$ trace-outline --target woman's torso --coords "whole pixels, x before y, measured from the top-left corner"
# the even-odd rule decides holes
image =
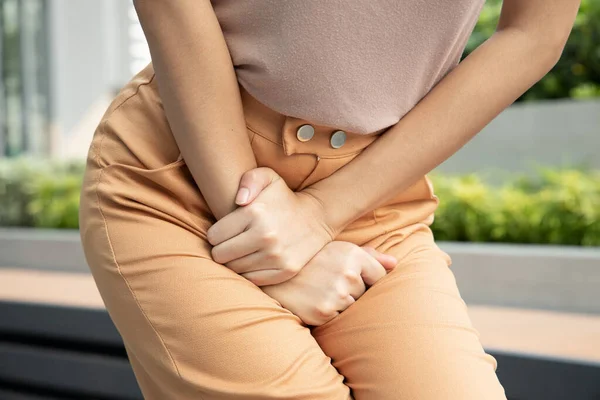
[[[213,0],[213,5],[230,51],[240,84],[259,101],[276,111],[286,115],[306,119],[322,125],[334,127],[357,133],[370,133],[395,124],[446,74],[457,65],[485,0],[426,1],[422,0],[301,0]]]

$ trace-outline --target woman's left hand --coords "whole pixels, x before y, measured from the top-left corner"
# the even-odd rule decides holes
[[[258,286],[272,285],[284,282],[292,278],[328,243],[332,241],[334,235],[331,229],[325,224],[321,205],[313,196],[305,192],[293,192],[279,175],[269,168],[257,168],[248,172],[242,177],[236,202],[240,207],[217,222],[208,230],[207,239],[213,245],[212,254],[214,261],[224,265],[246,278]]]

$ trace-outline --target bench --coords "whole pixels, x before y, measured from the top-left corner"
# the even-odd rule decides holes
[[[105,310],[89,274],[10,269],[0,269],[0,400],[67,399],[142,399],[141,395],[130,367],[120,338]],[[495,356],[499,364],[497,372],[510,400],[600,399],[600,316],[495,307],[471,306],[470,311],[474,323],[488,352]]]
[[[130,366],[120,337],[104,308],[92,278],[89,274],[41,271],[17,269],[0,269],[0,400],[67,399],[89,399],[108,400],[143,399]]]

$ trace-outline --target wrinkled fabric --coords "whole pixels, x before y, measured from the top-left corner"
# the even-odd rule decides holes
[[[504,392],[495,374],[496,360],[484,352],[450,270],[450,257],[436,246],[430,228],[438,201],[426,176],[394,200],[353,222],[336,239],[371,246],[400,260],[396,268],[366,291],[353,305],[325,325],[311,329],[254,284],[212,260],[205,232],[215,221],[181,156],[163,111],[151,65],[135,77],[115,99],[97,129],[88,156],[80,208],[80,230],[86,258],[107,309],[121,336],[145,399],[151,400],[254,400],[277,399],[314,400],[377,400],[418,399],[505,400]],[[315,137],[304,143],[296,138],[297,127],[311,122],[278,114],[242,91],[248,137],[259,165],[274,168],[294,191],[328,176],[347,163],[379,136],[375,135],[348,135],[345,145],[335,150],[329,144],[331,128],[315,125]]]

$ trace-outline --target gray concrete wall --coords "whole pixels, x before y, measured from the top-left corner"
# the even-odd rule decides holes
[[[438,242],[439,246],[451,256],[453,262],[451,268],[455,275],[463,298],[469,304],[541,309],[558,311],[600,314],[600,247],[590,247],[509,244]]]
[[[440,247],[453,258],[452,269],[456,277],[461,294],[468,304],[513,307],[600,314],[600,248],[586,248],[562,246],[439,242]],[[53,230],[18,228],[0,228],[0,268],[19,268],[88,273],[78,231],[74,230]]]
[[[513,105],[503,112],[462,149],[438,168],[441,171],[451,173],[465,173],[485,171],[499,171],[503,172],[522,171],[531,171],[535,165],[554,166],[584,165],[600,169],[600,99],[597,100],[579,101],[561,100]]]

